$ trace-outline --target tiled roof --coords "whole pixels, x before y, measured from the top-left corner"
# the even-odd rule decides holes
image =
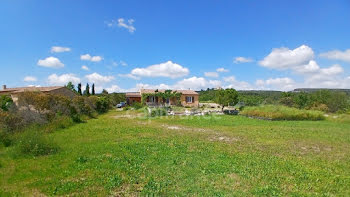
[[[140,92],[127,92],[126,95],[126,97],[141,97],[141,96]]]
[[[28,91],[33,91],[48,92],[58,89],[65,87],[63,86],[52,86],[48,87],[25,87],[11,88],[7,88],[3,90],[0,90],[0,93],[18,93]]]
[[[174,90],[172,91],[176,91],[185,95],[198,95],[198,93],[192,90]],[[144,93],[155,93],[155,89],[142,89],[140,90],[141,94]],[[158,92],[165,92],[165,89],[158,89]]]
[[[176,90],[176,91],[181,93],[185,95],[189,94],[194,95],[198,95],[198,93],[192,90]]]

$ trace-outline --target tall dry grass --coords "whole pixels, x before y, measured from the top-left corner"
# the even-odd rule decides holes
[[[326,119],[322,112],[318,111],[310,110],[304,110],[278,105],[263,105],[261,106],[247,107],[239,114],[245,115],[251,117],[261,118],[273,120],[312,120],[314,121],[318,120],[322,120]]]

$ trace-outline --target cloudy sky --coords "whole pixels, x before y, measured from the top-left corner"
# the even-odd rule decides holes
[[[135,91],[140,88],[157,88],[190,89],[196,90],[217,87],[244,89],[290,90],[301,87],[350,88],[350,1],[346,0],[325,1],[321,0],[297,0],[217,1],[132,1],[101,1],[69,0],[53,1],[1,0],[0,5],[0,83],[10,87],[36,85],[44,86],[63,85],[70,81],[74,83],[95,83],[98,92],[104,88],[111,92]]]

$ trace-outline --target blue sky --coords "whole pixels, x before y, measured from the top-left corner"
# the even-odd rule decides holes
[[[45,86],[52,85],[62,85],[69,81],[87,83],[95,83],[99,92],[104,88],[110,91],[134,91],[140,88],[202,89],[220,86],[224,88],[290,90],[303,87],[350,88],[350,1],[299,0],[289,1],[181,1],[86,1],[78,0],[34,1],[4,0],[0,2],[0,83],[9,87],[35,85]]]

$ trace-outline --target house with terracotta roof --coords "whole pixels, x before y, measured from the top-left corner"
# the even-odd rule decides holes
[[[17,102],[18,98],[18,94],[28,91],[40,92],[48,94],[53,94],[66,96],[72,98],[77,95],[73,92],[73,91],[63,86],[59,86],[41,87],[23,87],[11,88],[7,88],[6,85],[3,85],[1,90],[0,91],[0,95],[10,95],[15,103]]]
[[[135,102],[143,102],[147,105],[149,106],[170,105],[179,105],[191,107],[198,107],[199,105],[199,94],[196,92],[192,90],[175,90],[153,89],[142,89],[138,92],[132,92],[126,93],[127,105],[131,105]]]

